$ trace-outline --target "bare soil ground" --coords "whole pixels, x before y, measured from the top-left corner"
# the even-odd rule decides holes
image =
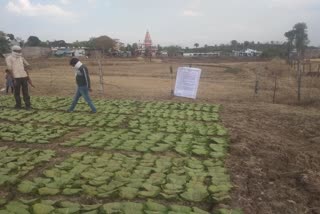
[[[230,152],[226,163],[231,175],[234,186],[230,203],[234,207],[240,207],[247,213],[267,214],[276,213],[282,214],[287,213],[320,213],[320,78],[303,77],[302,86],[302,101],[298,105],[296,99],[296,74],[280,61],[262,62],[228,62],[185,60],[155,60],[151,62],[146,62],[142,60],[128,60],[106,59],[103,64],[105,93],[100,91],[97,61],[91,60],[84,60],[90,70],[93,88],[92,96],[97,98],[116,99],[165,100],[184,102],[219,103],[223,105],[222,114],[222,121],[229,130],[231,139]],[[68,66],[68,59],[30,60],[33,67],[32,78],[36,88],[31,90],[31,95],[73,96],[75,87],[73,70]],[[174,97],[170,94],[173,84],[168,67],[190,66],[202,68],[201,81],[197,100],[192,100]],[[274,80],[277,75],[276,105],[272,103]],[[260,81],[258,95],[254,95],[254,91],[256,80]],[[5,68],[2,60],[0,66],[1,72]],[[0,79],[0,85],[4,85],[4,78]]]

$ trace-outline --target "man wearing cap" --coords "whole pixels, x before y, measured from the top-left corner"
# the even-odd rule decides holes
[[[28,85],[29,77],[27,69],[30,69],[30,66],[28,62],[22,57],[21,48],[21,47],[16,45],[12,47],[12,53],[6,58],[6,62],[8,69],[12,74],[14,79],[14,95],[16,103],[15,108],[17,109],[21,109],[21,103],[20,90],[22,89],[23,98],[25,105],[26,109],[29,110],[31,109],[31,105],[30,98],[28,90]]]

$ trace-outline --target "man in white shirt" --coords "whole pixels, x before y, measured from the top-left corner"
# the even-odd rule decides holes
[[[31,109],[31,105],[30,98],[28,90],[28,85],[29,77],[28,73],[26,69],[27,67],[29,70],[30,66],[29,63],[22,57],[21,48],[21,47],[16,45],[12,47],[12,53],[6,58],[6,62],[8,69],[12,74],[14,79],[14,95],[16,103],[15,108],[17,109],[21,109],[21,103],[20,90],[22,89],[23,98],[25,105],[26,109],[29,110]]]

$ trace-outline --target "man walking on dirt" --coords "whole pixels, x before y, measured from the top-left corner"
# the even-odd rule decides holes
[[[14,79],[14,95],[16,103],[15,108],[17,109],[21,109],[21,101],[20,92],[22,88],[23,99],[25,104],[26,110],[30,110],[31,109],[31,105],[29,93],[28,88],[28,82],[32,85],[31,81],[29,77],[27,69],[30,69],[30,66],[28,62],[22,57],[21,48],[21,47],[16,45],[12,47],[12,52],[6,59],[7,68],[12,75]]]
[[[96,113],[96,109],[90,98],[89,94],[89,90],[91,93],[91,88],[90,79],[87,67],[83,64],[76,58],[72,58],[70,61],[70,65],[75,68],[76,82],[78,87],[72,103],[69,109],[68,108],[68,112],[73,112],[81,96],[83,97],[88,104],[91,109],[91,113]]]

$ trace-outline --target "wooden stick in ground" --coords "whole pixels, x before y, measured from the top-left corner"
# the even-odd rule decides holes
[[[101,57],[98,61],[99,67],[99,72],[100,82],[100,86],[101,94],[104,95],[104,87],[103,74],[101,61]]]
[[[255,76],[255,82],[254,93],[254,97],[255,99],[258,94],[259,85],[258,76],[258,72],[255,68],[254,70]]]
[[[312,72],[312,64],[313,63],[309,62],[309,72]]]
[[[170,72],[171,86],[171,94],[173,97],[174,92],[173,87],[173,69],[171,65],[170,68]]]
[[[298,61],[298,102],[300,102],[301,98],[301,81],[302,77],[301,70],[300,61]]]
[[[275,102],[276,97],[277,85],[277,75],[278,74],[274,73],[274,86],[273,101],[273,105]]]

